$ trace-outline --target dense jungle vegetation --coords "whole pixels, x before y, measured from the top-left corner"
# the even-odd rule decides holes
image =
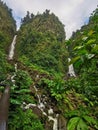
[[[28,59],[28,62],[34,64],[35,64],[40,67],[47,71],[52,72],[61,72],[65,73],[67,70],[67,65],[66,67],[67,61],[67,52],[65,42],[65,37],[64,26],[59,20],[52,12],[50,15],[49,10],[47,10],[42,14],[38,14],[34,16],[32,13],[31,15],[28,11],[26,16],[22,21],[22,25],[19,32],[18,42],[16,52],[17,50],[16,55],[20,58],[24,58]]]
[[[10,63],[9,66],[7,60],[9,49],[10,49],[10,45],[12,41],[14,35],[16,31],[16,23],[12,16],[12,10],[8,8],[6,4],[5,4],[0,0],[0,58],[1,56],[0,61],[0,82],[6,79],[8,72],[10,68]]]
[[[48,120],[48,118],[36,109],[31,108],[26,110],[24,106],[26,104],[38,104],[37,93],[34,89],[36,85],[40,96],[41,95],[47,96],[47,100],[48,104],[53,106],[54,113],[59,113],[61,122],[64,123],[62,130],[98,130],[98,8],[92,13],[89,19],[89,23],[81,27],[81,29],[73,33],[72,37],[68,40],[66,40],[66,34],[64,30],[64,26],[55,14],[51,13],[47,8],[43,14],[38,13],[37,15],[31,14],[27,11],[27,15],[23,18],[21,22],[21,26],[18,32],[16,32],[16,24],[14,19],[12,15],[12,10],[7,7],[7,5],[0,0],[0,57],[0,97],[2,96],[4,89],[2,84],[6,85],[10,85],[11,89],[10,96],[10,104],[8,122],[8,130],[52,130],[53,122]],[[10,61],[8,60],[8,56],[10,45],[15,34],[17,34],[17,38],[16,42],[14,59]],[[68,65],[73,64],[76,73],[76,77],[70,77],[68,74]],[[14,75],[15,84],[13,84],[10,77]],[[17,70],[15,70],[14,66],[17,62]],[[45,112],[47,113],[49,105],[47,105]],[[71,59],[70,63],[68,63],[69,56]]]

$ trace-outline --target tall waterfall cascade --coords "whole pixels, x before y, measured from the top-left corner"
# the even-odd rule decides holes
[[[23,104],[22,103],[21,108],[26,109],[24,110],[29,109],[38,108],[41,112],[43,115],[47,117],[48,121],[52,121],[53,123],[52,130],[66,130],[64,127],[63,129],[61,124],[63,123],[59,123],[59,118],[60,120],[59,116],[61,115],[54,111],[54,110],[53,106],[50,105],[47,100],[47,95],[43,95],[39,94],[39,89],[34,85],[33,87],[35,91],[37,98],[38,101],[37,104],[31,104],[33,103],[26,104],[24,101]],[[8,58],[9,60],[13,60],[15,49],[15,47],[17,35],[15,35],[11,44],[11,46],[9,52]],[[17,63],[15,63],[14,66],[15,71],[14,72],[12,76],[11,75],[11,80],[13,84],[14,87],[15,85],[15,77],[18,70],[17,69]],[[37,78],[39,78],[39,75],[37,75]]]
[[[15,35],[11,44],[11,46],[9,52],[8,58],[9,60],[13,60],[15,48],[16,41],[17,35]],[[11,77],[11,80],[13,84],[13,86],[15,86],[15,82],[14,77],[16,76],[17,68],[17,63],[15,63],[14,68],[15,68],[15,72],[14,73]]]
[[[14,53],[16,41],[17,35],[15,35],[11,44],[11,45],[8,57],[9,60],[13,60]]]
[[[68,75],[71,77],[76,77],[76,75],[74,69],[73,64],[70,64],[68,68]],[[68,58],[68,62],[72,61],[70,60],[72,59]]]

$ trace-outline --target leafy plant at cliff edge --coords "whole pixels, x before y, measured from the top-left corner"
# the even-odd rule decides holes
[[[98,122],[92,117],[88,115],[88,111],[84,109],[82,109],[82,107],[78,110],[74,110],[68,113],[68,115],[70,118],[67,125],[67,130],[89,130],[89,128],[94,128],[96,130],[98,129]]]

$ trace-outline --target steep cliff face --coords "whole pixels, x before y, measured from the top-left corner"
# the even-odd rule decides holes
[[[15,23],[12,17],[11,10],[9,10],[7,6],[0,1],[1,6],[0,19],[2,24],[0,26],[0,84],[0,98],[4,88],[2,87],[2,83],[11,86],[10,103],[8,126],[9,130],[47,130],[72,130],[77,129],[86,130],[98,130],[98,123],[97,119],[98,111],[98,63],[98,15],[98,8],[90,18],[89,24],[83,27],[73,35],[69,41],[65,42],[65,36],[64,27],[57,17],[53,14],[51,14],[48,9],[42,14],[33,15],[28,12],[26,16],[22,21],[21,27],[18,33],[17,40],[15,35],[13,42],[11,40],[15,31]],[[73,71],[74,69],[72,65],[73,63],[77,74],[72,73],[65,78],[65,73],[68,69],[68,65],[67,60],[69,60],[69,70]],[[8,45],[12,43],[11,49],[12,57],[9,56],[10,64],[7,61],[7,50],[10,51]],[[66,43],[68,44],[69,52],[72,57],[70,58],[66,49]],[[16,57],[13,58],[14,48],[16,49],[15,52]],[[4,22],[7,21],[4,26]]]
[[[51,71],[55,71],[60,72],[60,71],[64,73],[66,72],[67,57],[67,53],[66,46],[64,42],[65,41],[65,37],[64,26],[54,14],[50,14],[49,11],[46,10],[43,14],[38,14],[32,18],[33,17],[29,16],[28,20],[24,20],[27,18],[24,18],[23,23],[18,34],[18,39],[17,48],[16,50],[19,58],[20,56],[21,58],[25,56],[32,64],[35,64],[41,67],[46,70]]]
[[[12,16],[12,10],[7,7],[6,4],[1,1],[0,2],[0,50],[5,50],[3,51],[7,50],[6,51],[8,50],[8,46],[9,46],[11,42],[16,30],[16,26],[14,18]]]
[[[80,30],[78,30],[75,32],[73,34],[70,40],[69,41],[69,50],[70,54],[73,58],[73,62],[77,72],[79,74],[83,72],[92,68],[93,68],[92,72],[93,71],[97,71],[98,61],[97,62],[98,54],[98,7],[92,14],[89,19],[89,23],[86,25],[82,26]],[[95,70],[94,69],[95,68]]]
[[[10,45],[11,43],[16,30],[16,26],[14,18],[12,16],[11,8],[10,10],[7,6],[7,5],[0,0],[0,129],[6,129],[7,126],[6,126],[8,114],[9,98],[9,94],[10,86],[8,82],[10,73],[12,68],[10,64],[9,65],[7,58],[8,60],[8,54],[10,47]],[[3,94],[4,87],[5,89],[4,93]],[[4,86],[9,85],[6,87]]]
[[[83,45],[81,44],[85,45],[87,41],[91,39],[92,38],[93,39],[94,37],[95,41],[94,43],[97,44],[98,36],[97,38],[98,32],[98,9],[97,7],[95,11],[93,11],[93,12],[89,18],[89,21],[87,25],[82,26],[80,30],[77,30],[75,33],[74,31],[71,38],[70,39],[71,44],[70,42],[69,46],[69,51],[71,52],[74,48],[76,46]],[[91,44],[93,44],[92,41]]]
[[[38,13],[37,15],[31,14],[27,11],[27,13],[26,18],[25,16],[22,20],[22,23],[21,30],[23,26],[24,28],[24,25],[26,25],[25,27],[29,26],[28,25],[28,23],[30,27],[31,25],[32,30],[33,30],[43,33],[52,33],[50,34],[55,35],[55,38],[59,41],[64,41],[66,36],[65,35],[64,26],[55,14],[49,12],[51,11],[46,9],[44,13],[43,11],[43,14]]]
[[[10,47],[10,45],[11,43],[16,30],[16,26],[14,18],[12,16],[11,8],[10,10],[6,5],[7,4],[5,4],[0,0],[0,58],[1,56],[0,61],[0,82],[5,79],[7,72],[8,74],[7,70],[8,71],[10,66],[9,66],[7,62],[7,58]]]
[[[79,87],[80,85],[80,89],[78,88],[77,90],[85,94],[91,101],[98,100],[98,67],[98,6],[96,9],[91,15],[89,19],[89,23],[86,25],[82,26],[80,30],[78,30],[74,33],[73,34],[71,38],[68,42],[69,45],[68,46],[70,55],[72,56],[72,61],[70,62],[74,64],[74,66],[75,70],[80,79],[77,80]],[[95,109],[97,109],[97,105],[95,105]]]

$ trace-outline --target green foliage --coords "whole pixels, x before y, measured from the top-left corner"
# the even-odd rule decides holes
[[[97,129],[98,127],[98,123],[94,118],[87,114],[90,112],[85,109],[81,107],[79,110],[74,110],[70,112],[69,112],[67,116],[71,117],[70,118],[67,125],[67,129],[70,130],[89,130],[89,126],[91,128],[93,128]]]
[[[97,83],[98,75],[98,42],[98,24],[98,17],[97,12],[98,14],[98,9],[96,9],[93,14],[90,18],[89,24],[84,26],[73,35],[69,42],[69,49],[71,50],[72,58],[73,56],[71,63],[74,64],[75,70],[79,76],[80,80],[77,86],[76,87],[80,86],[79,87],[78,91],[79,90],[90,98],[91,101],[92,99],[92,97],[90,95],[96,96],[96,100],[98,97],[98,93],[97,95],[98,89],[98,81]],[[74,80],[74,84],[76,82],[78,82]]]
[[[16,55],[19,59],[23,66],[20,66],[20,68],[25,67],[30,74],[35,73],[43,73],[45,77],[47,75],[49,75],[49,80],[48,77],[43,79],[40,75],[38,81],[33,83],[39,85],[39,89],[44,89],[43,91],[48,94],[48,96],[56,100],[57,104],[61,104],[59,107],[62,113],[65,112],[65,116],[68,120],[67,129],[70,130],[98,130],[97,114],[98,115],[98,70],[98,9],[96,9],[90,18],[88,25],[84,25],[81,30],[77,30],[77,32],[73,34],[71,39],[65,42],[65,37],[64,26],[54,14],[47,10],[42,14],[38,14],[35,16],[27,11],[27,15],[22,20],[22,25],[18,33],[18,37],[16,47],[17,45],[16,51]],[[8,53],[9,44],[11,43],[13,35],[15,34],[15,22],[12,16],[11,10],[4,3],[0,1],[0,57],[1,55],[0,64],[0,82],[5,81],[6,85],[8,82],[11,86],[10,111],[9,118],[9,130],[44,130],[43,125],[35,114],[33,114],[32,110],[23,111],[21,107],[23,104],[23,102],[30,103],[34,103],[36,102],[31,92],[30,88],[32,84],[32,80],[30,76],[26,71],[18,70],[14,78],[15,80],[15,85],[11,84],[10,82],[6,80],[10,74],[13,75],[14,71],[13,67],[7,62],[7,58],[6,54]],[[68,50],[72,58],[71,62],[74,66],[77,73],[77,77],[73,78],[66,78],[66,82],[61,78],[63,77],[62,72],[64,76],[67,71],[68,67],[67,58],[68,60],[68,54],[66,49],[66,45],[68,46]],[[0,85],[0,91],[3,91],[5,89]],[[51,79],[49,74],[52,74]],[[31,76],[35,79],[33,75]]]
[[[84,95],[88,100],[87,103],[88,101],[88,106],[92,106],[96,105],[94,106],[98,105],[97,99],[98,97],[97,92],[98,94],[98,90],[97,83],[98,85],[97,81],[93,80],[96,78],[94,77],[90,77],[89,75],[85,74],[86,75],[81,75],[81,76],[75,79],[73,78],[66,81],[65,82],[66,86],[66,90],[71,90],[72,88],[75,89],[76,92]],[[83,99],[84,101],[86,100],[84,99]],[[95,77],[95,74],[94,75]]]
[[[32,84],[32,80],[28,74],[28,73],[24,71],[20,71],[20,69],[16,74],[15,79],[14,77],[15,81],[15,86],[14,84],[11,88],[11,103],[14,105],[19,105],[23,103],[23,101],[28,102],[34,102],[32,97],[30,95],[30,85]]]
[[[5,59],[5,55],[1,52],[0,53],[0,57],[1,55],[0,62],[0,81],[4,80],[5,78],[6,70],[5,63],[6,63]]]
[[[11,112],[10,114],[10,118],[8,126],[9,126],[9,130],[21,130],[19,129],[24,130],[39,130],[37,129],[41,130],[44,130],[43,126],[39,119],[38,118],[35,114],[33,114],[32,110],[23,111],[21,108],[17,108],[16,113]]]
[[[16,30],[16,23],[14,19],[13,18],[12,14],[12,10],[8,8],[6,4],[1,1],[0,2],[0,30],[3,34],[7,36],[11,43],[11,41],[13,36]],[[9,41],[7,41],[6,45],[9,44]]]
[[[97,83],[98,75],[98,35],[98,7],[93,13],[91,17],[90,18],[88,25],[84,25],[81,29],[76,31],[68,42],[68,48],[70,53],[72,57],[71,63],[74,65],[75,70],[77,74],[77,76],[76,78],[68,79],[68,81],[66,81],[66,88],[70,90],[73,88],[79,93],[83,95],[83,99],[87,107],[86,109],[90,108],[89,114],[82,111],[78,110],[80,112],[78,112],[74,114],[70,117],[68,125],[68,130],[77,130],[84,129],[82,130],[95,129],[93,130],[98,129],[97,116],[95,111],[97,110],[98,102],[98,81]],[[92,114],[93,116],[93,117],[89,115]],[[78,113],[79,113],[81,114],[79,115]],[[93,109],[93,114],[92,112]],[[75,123],[75,127],[74,125]]]
[[[43,126],[36,115],[33,114],[31,110],[23,111],[21,107],[23,103],[23,102],[30,103],[28,102],[33,103],[34,103],[34,99],[33,96],[30,95],[31,92],[30,87],[32,83],[32,80],[28,73],[25,71],[18,70],[14,78],[15,82],[15,86],[14,84],[11,88],[10,104],[10,107],[9,122],[8,121],[9,125],[9,130],[20,130],[20,129],[24,130],[28,129],[29,130],[35,130],[39,129],[43,130]]]
[[[97,65],[98,51],[97,52],[98,48],[98,41],[97,43],[98,39],[98,28],[97,30],[98,26],[97,21],[98,21],[98,17],[97,13],[96,13],[98,9],[97,9],[93,12],[95,12],[91,17],[89,22],[88,25],[83,26],[80,31],[79,29],[70,40],[69,49],[71,50],[73,58],[73,60],[72,60],[76,69],[79,70],[76,72],[80,73],[83,72],[83,69],[86,68],[88,69],[93,67],[94,64],[94,68],[96,64]],[[95,69],[97,70],[97,66],[96,67]],[[93,19],[94,17],[94,21]]]
[[[29,61],[31,63],[38,66],[43,69],[47,71],[52,73],[53,71],[56,72],[61,72],[65,73],[67,70],[67,65],[66,67],[67,61],[67,52],[66,47],[64,42],[65,38],[64,28],[62,24],[59,20],[54,14],[50,14],[49,11],[45,10],[47,11],[42,14],[41,14],[34,16],[35,17],[28,22],[22,25],[20,30],[18,33],[16,49],[19,58],[25,56]]]
[[[29,68],[33,71],[38,71],[39,73],[43,73],[49,75],[49,72],[46,71],[39,66],[35,64],[32,64],[27,57],[23,55],[20,59],[19,57],[19,61],[24,65]]]
[[[25,88],[23,89],[28,88],[29,88],[31,83],[32,83],[32,80],[29,75],[26,71],[19,70],[16,74],[15,78],[15,82],[17,86],[21,89]]]
[[[53,80],[51,80],[43,78],[43,80],[42,78],[39,84],[42,85],[46,86],[48,88],[44,88],[48,90],[49,89],[52,97],[55,97],[56,100],[59,101],[64,98],[63,97],[63,96],[65,89],[64,85],[65,85],[63,80],[59,78],[57,78]]]
[[[0,61],[0,82],[4,81],[5,79],[5,83],[3,84],[7,84],[7,81],[6,80],[9,74],[7,73],[10,73],[11,69],[12,71],[12,66],[8,63],[6,59],[6,55],[1,51],[0,52],[0,58],[1,56]]]
[[[34,14],[32,12],[31,16],[29,11],[28,10],[26,15],[21,21],[22,24],[26,24],[30,22],[32,19],[33,21]]]
[[[65,39],[65,35],[64,26],[59,20],[57,16],[56,16],[52,13],[50,14],[49,10],[45,10],[47,11],[43,12],[43,14],[37,14],[35,17],[32,13],[31,15],[27,10],[27,14],[25,18],[24,16],[23,23],[23,25],[21,27],[22,30],[24,26],[25,27],[29,25],[32,26],[33,29],[38,31],[39,32],[45,33],[50,32],[55,35],[56,35],[57,40],[60,41],[64,41]],[[25,20],[25,25],[24,23]]]
[[[77,117],[72,117],[74,118],[71,118],[68,124],[67,129],[70,130],[88,130],[88,128],[86,124],[81,118]]]
[[[12,70],[12,66],[7,62],[7,58],[9,47],[10,43],[11,44],[13,36],[15,32],[16,27],[14,19],[13,20],[11,9],[10,9],[5,5],[7,4],[5,4],[0,0],[0,83],[3,82],[5,84],[9,84],[9,81],[6,81],[11,70]]]
[[[74,62],[73,61],[75,68],[77,68],[79,70],[79,74],[81,72],[80,80],[80,84],[81,88],[85,88],[81,91],[83,92],[84,90],[87,95],[89,94],[90,97],[91,93],[97,96],[98,96],[97,94],[98,86],[97,77],[98,79],[98,74],[97,63],[98,65],[97,60],[97,53],[95,54],[90,52],[89,54],[88,50],[85,49],[85,54],[83,50],[84,49],[79,49],[78,51],[77,49],[76,55],[78,55],[78,57],[73,58],[72,62],[73,60]],[[90,40],[89,43],[91,42]],[[92,52],[92,49],[91,50]]]

